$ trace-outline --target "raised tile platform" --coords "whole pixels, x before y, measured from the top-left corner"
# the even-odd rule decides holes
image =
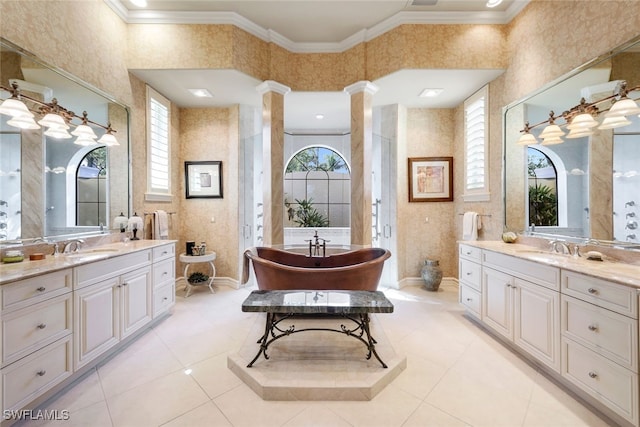
[[[276,341],[269,346],[268,361],[261,356],[250,369],[246,367],[260,347],[256,342],[263,332],[266,313],[257,313],[251,331],[237,354],[228,356],[227,367],[264,400],[344,400],[357,401],[370,400],[403,371],[406,366],[406,357],[395,352],[377,321],[376,314],[371,316],[371,333],[377,341],[376,350],[389,367],[383,369],[375,358],[366,359],[367,349],[360,341],[340,333],[324,331],[307,331],[290,335]],[[346,321],[337,316],[327,318],[295,318],[288,321],[299,329],[313,327],[338,327]]]

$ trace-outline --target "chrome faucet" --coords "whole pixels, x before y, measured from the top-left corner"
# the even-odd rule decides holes
[[[558,240],[554,240],[550,242],[550,244],[552,252],[557,253],[567,254],[571,254],[571,251],[569,247],[566,242]],[[560,246],[561,250],[558,249]]]
[[[66,242],[64,246],[63,253],[79,252],[77,251],[79,251],[81,247],[85,242],[83,239],[72,239],[67,242]],[[72,249],[73,246],[73,251]]]
[[[626,240],[628,241],[631,240],[635,240],[636,238],[636,234],[630,234],[626,236]]]
[[[625,208],[631,206],[635,206],[635,202],[632,200],[625,203]]]
[[[320,256],[320,249],[322,249],[322,257],[326,257],[326,242],[329,242],[329,240],[326,240],[319,237],[316,230],[312,240],[304,240],[309,242],[309,256],[311,257],[316,256]]]

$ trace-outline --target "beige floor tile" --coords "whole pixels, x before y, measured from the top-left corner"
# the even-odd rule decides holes
[[[33,420],[20,424],[24,427],[68,427],[112,427],[112,422],[105,400],[76,410],[70,411],[68,415],[68,419],[64,420],[60,412],[58,420],[49,421],[37,420]]]
[[[430,426],[435,427],[465,427],[469,425],[457,418],[440,410],[432,405],[425,403],[423,403],[409,418],[401,427],[426,427]]]
[[[47,407],[52,409],[61,410],[65,409],[73,411],[87,407],[99,402],[105,402],[105,397],[98,374],[94,369],[79,382],[75,383],[73,387],[68,389],[65,393],[60,394],[57,398],[49,403]]]
[[[233,389],[242,383],[240,379],[227,368],[227,352],[195,364],[188,366],[192,370],[190,374],[203,389],[210,398],[215,398]]]
[[[323,406],[315,405],[307,408],[283,425],[283,427],[350,427],[351,425],[341,418],[331,410]]]
[[[210,401],[162,425],[162,427],[230,427],[232,426],[217,407]]]
[[[547,427],[551,426],[556,427],[605,427],[611,425],[599,418],[593,413],[587,410],[578,408],[570,409],[569,407],[561,408],[554,405],[554,408],[533,403],[530,404],[522,427]]]
[[[428,394],[446,373],[447,368],[431,361],[411,354],[407,359],[407,366],[403,372],[393,381],[394,386],[399,388],[422,400],[425,399]]]
[[[154,345],[147,351],[137,348],[128,348],[106,363],[98,368],[98,372],[105,395],[108,397],[123,393],[140,385],[174,372],[183,370],[183,366],[166,346]]]
[[[206,394],[191,377],[181,372],[176,372],[137,387],[121,394],[107,398],[107,404],[115,427],[132,426],[132,427],[157,426],[175,418],[201,405],[209,400]]]

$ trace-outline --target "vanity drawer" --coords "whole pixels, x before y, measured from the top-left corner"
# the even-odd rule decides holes
[[[563,339],[563,359],[562,376],[577,386],[635,425],[638,423],[638,375],[576,343],[567,339]]]
[[[67,269],[46,274],[5,285],[0,287],[2,294],[2,307],[3,311],[17,309],[54,297],[70,292],[72,289],[72,269]]]
[[[543,264],[500,253],[485,250],[483,253],[483,261],[492,267],[520,278],[551,289],[558,291],[560,290],[560,269],[556,267]]]
[[[562,270],[562,293],[566,294],[602,307],[604,307],[635,319],[638,319],[638,312],[636,291],[632,288],[570,271]]]
[[[460,284],[459,291],[459,302],[466,307],[469,312],[475,316],[479,318],[481,317],[481,296],[480,292],[464,284]]]
[[[175,283],[170,283],[166,285],[161,287],[154,290],[154,295],[153,316],[154,318],[162,314],[175,304]]]
[[[482,249],[469,245],[461,244],[459,246],[459,257],[475,260],[479,262],[482,258]]]
[[[175,243],[160,246],[152,248],[153,254],[153,261],[156,262],[156,261],[172,257],[175,257]]]
[[[637,355],[638,351],[638,328],[636,320],[597,306],[590,304],[563,294],[562,299],[562,332],[565,337],[570,338],[615,362],[638,373]]]
[[[2,369],[2,388],[4,399],[3,410],[19,410],[32,401],[72,374],[71,349],[71,336],[68,337],[46,347],[41,350]]]
[[[473,288],[479,292],[481,290],[482,270],[481,264],[476,263],[465,259],[459,259],[459,281]]]
[[[74,269],[76,277],[75,290],[89,285],[127,272],[137,268],[143,267],[151,263],[151,250],[143,250],[112,258],[101,261],[94,262],[79,266]]]
[[[72,330],[72,299],[70,293],[17,311],[4,314],[2,318],[2,367],[37,350],[54,341],[71,334]]]
[[[164,285],[168,282],[175,281],[175,262],[174,258],[170,258],[153,264],[153,279],[154,287],[159,287]]]

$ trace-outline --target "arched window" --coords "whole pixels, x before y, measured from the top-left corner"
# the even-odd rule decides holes
[[[76,226],[92,226],[107,225],[107,148],[103,146],[95,149],[86,154],[80,163],[76,171]]]
[[[532,147],[528,147],[527,151],[528,175],[528,191],[529,223],[538,226],[559,226],[558,215],[558,174],[555,166],[552,160],[544,152]]]
[[[350,170],[345,158],[331,148],[320,146],[311,146],[298,151],[289,161],[286,166],[284,179],[285,191],[285,226],[296,227],[349,227],[350,217]]]

